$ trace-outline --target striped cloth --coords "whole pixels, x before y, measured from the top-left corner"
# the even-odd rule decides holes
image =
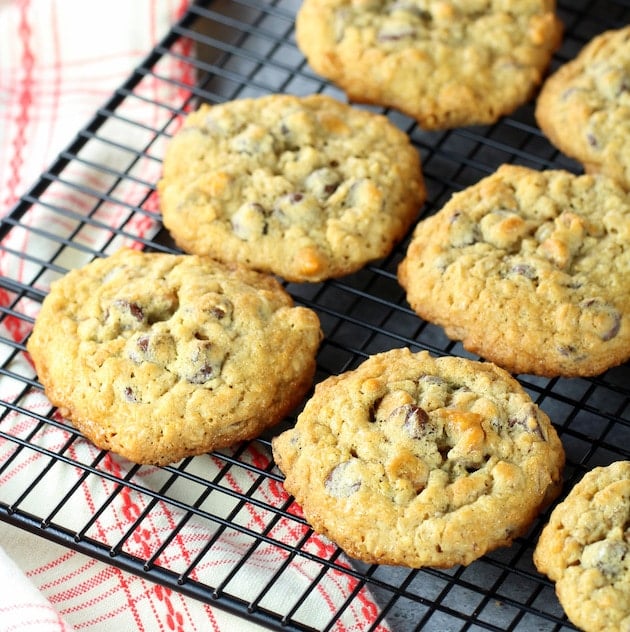
[[[0,0],[0,216],[5,215],[111,94],[187,6],[186,0]],[[0,522],[0,631],[134,630],[221,631],[263,629],[169,589]],[[352,594],[357,594],[333,630],[348,632],[365,630],[379,612],[367,590],[357,588],[357,579],[339,573],[331,583],[320,582],[310,624],[316,627]],[[0,274],[28,284],[28,264],[18,253],[32,253],[46,259],[32,231],[13,231],[0,254]],[[144,509],[131,492],[118,494],[110,515],[103,515],[96,525],[103,538],[120,538]],[[38,466],[38,454],[33,451],[25,461],[10,462],[13,447],[0,439],[0,464],[11,462],[0,478],[0,500],[19,494],[22,473]],[[143,558],[160,540],[166,527],[181,517],[164,506],[140,531],[129,553]],[[203,526],[191,524],[190,532],[184,532],[173,555],[189,561],[204,542]],[[106,479],[81,487],[82,498],[75,511],[88,514],[97,494],[108,494]],[[22,342],[28,333],[25,319],[6,318],[0,328],[0,335]],[[3,431],[27,436],[31,418],[10,413],[3,421]],[[307,561],[295,558],[296,591],[316,580],[317,572],[309,570]],[[261,560],[260,572],[272,575],[285,558],[273,558],[279,551],[269,550]],[[49,450],[59,450],[65,440],[62,430],[50,429],[42,439]],[[0,378],[0,399],[13,402],[20,385]],[[28,221],[45,223],[47,230],[69,231],[59,220],[33,214]],[[50,405],[38,391],[24,404],[45,415]],[[226,562],[244,550],[237,538],[222,550]],[[286,502],[283,490],[271,484],[261,491],[278,503]],[[25,358],[17,358],[15,370],[29,376],[33,370]],[[314,538],[315,554],[335,549],[322,539]],[[105,459],[105,465],[114,474],[124,476],[114,459]],[[278,525],[284,538],[296,538],[292,525]],[[215,557],[208,562],[208,572],[216,572],[223,560]],[[246,490],[252,481],[233,480],[234,490]],[[135,226],[136,235],[150,234],[151,225]],[[0,304],[9,305],[8,293],[0,289]],[[64,199],[60,203],[81,206],[81,199]],[[260,518],[252,507],[252,525]],[[251,452],[251,459],[268,458]],[[80,449],[97,451],[86,443]]]

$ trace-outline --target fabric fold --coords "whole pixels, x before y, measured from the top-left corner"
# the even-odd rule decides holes
[[[6,632],[72,632],[73,628],[62,618],[52,605],[24,574],[7,554],[4,549],[0,548],[0,628]]]

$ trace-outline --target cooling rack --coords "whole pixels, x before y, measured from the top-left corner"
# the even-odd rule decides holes
[[[0,342],[0,516],[2,520],[275,630],[342,630],[349,620],[366,615],[364,629],[421,630],[573,630],[555,597],[552,585],[535,571],[531,559],[535,541],[549,514],[542,515],[527,535],[464,568],[414,570],[356,563],[311,532],[294,503],[282,490],[282,478],[270,458],[270,433],[253,442],[162,468],[133,465],[91,446],[47,403],[25,351],[26,340],[50,282],[71,268],[131,242],[152,251],[177,251],[160,224],[155,192],[164,147],[186,113],[201,101],[216,102],[277,92],[303,94],[322,92],[344,99],[343,94],[312,72],[294,43],[293,26],[298,0],[211,0],[195,3],[65,149],[0,225],[1,254],[14,272],[0,279],[2,335]],[[448,340],[440,329],[419,319],[409,308],[394,275],[408,243],[404,240],[389,257],[345,278],[318,284],[286,285],[297,302],[317,310],[326,336],[319,354],[316,381],[354,367],[370,354],[403,345],[440,354],[468,355],[459,344]],[[505,162],[578,171],[580,167],[557,152],[536,127],[531,103],[494,125],[426,133],[397,111],[384,112],[411,137],[421,154],[429,198],[421,213],[433,213],[454,192],[479,180]],[[519,375],[524,387],[553,420],[567,452],[565,493],[586,470],[630,456],[630,367],[624,365],[593,379],[547,379]],[[629,23],[630,3],[621,0],[593,1],[559,2],[559,13],[565,25],[564,43],[552,62],[555,67],[573,57],[588,39],[602,31]],[[334,590],[346,597],[326,604],[323,620],[314,627],[312,614]],[[294,423],[292,415],[276,431]],[[15,244],[29,242],[26,252]]]

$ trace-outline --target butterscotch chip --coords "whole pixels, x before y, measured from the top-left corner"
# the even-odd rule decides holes
[[[549,419],[511,376],[494,365],[455,357],[433,358],[426,352],[413,354],[407,349],[397,349],[370,357],[356,369],[319,383],[293,428],[272,439],[273,458],[285,476],[284,486],[301,506],[309,523],[344,549],[351,556],[370,563],[444,567],[469,563],[497,547],[507,545],[526,530],[541,508],[558,494],[565,456],[559,439]]]
[[[542,130],[561,151],[580,162],[587,172],[605,174],[615,179],[626,188],[630,188],[630,145],[628,141],[630,133],[630,25],[621,29],[608,31],[596,37],[587,44],[574,59],[566,63],[547,79],[542,88],[536,104],[536,119]]]
[[[575,485],[566,498],[553,510],[549,522],[542,531],[534,553],[536,568],[554,581],[557,595],[570,620],[586,632],[625,632],[630,629],[630,461],[618,461],[606,467],[598,467],[589,472]]]
[[[630,196],[611,179],[601,176],[577,176],[561,170],[539,171],[505,164],[490,176],[454,195],[438,213],[419,223],[398,272],[399,281],[406,290],[409,303],[422,318],[442,326],[450,339],[461,340],[465,348],[515,373],[529,373],[547,376],[592,376],[630,359]]]
[[[236,266],[226,266],[206,257],[145,253],[124,249],[107,258],[98,259],[54,282],[37,318],[27,346],[49,400],[98,447],[114,451],[137,463],[165,464],[254,437],[283,418],[297,404],[311,386],[321,334],[318,317],[310,309],[294,306],[288,294],[273,278]]]
[[[561,41],[562,26],[556,15],[554,0],[472,2],[467,0],[304,0],[296,17],[296,37],[298,45],[315,71],[339,85],[352,100],[394,107],[414,118],[427,130],[473,124],[492,123],[528,100],[542,80],[551,58]]]
[[[174,136],[165,154],[163,176],[158,185],[164,224],[184,251],[210,255],[224,261],[236,261],[255,269],[277,274],[290,281],[319,281],[355,271],[371,261],[387,255],[413,222],[426,196],[418,153],[407,136],[385,117],[352,107],[320,94],[308,96],[271,95],[254,99],[244,99],[202,108],[188,116],[182,129]]]

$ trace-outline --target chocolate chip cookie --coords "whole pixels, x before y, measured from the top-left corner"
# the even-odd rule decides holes
[[[300,401],[312,383],[321,331],[318,318],[312,310],[297,306],[275,279],[238,266],[227,266],[205,257],[148,253],[124,249],[107,258],[98,259],[54,282],[37,318],[27,346],[49,400],[92,442],[138,463],[166,464],[188,457],[254,437],[283,418]]]
[[[293,427],[272,440],[273,456],[285,477],[284,486],[295,497],[313,528],[329,537],[353,557],[367,562],[418,567],[444,567],[469,563],[496,547],[507,545],[526,530],[540,510],[558,494],[564,460],[562,445],[548,417],[536,406],[514,378],[493,364],[452,357],[434,358],[426,352],[414,353],[407,349],[396,349],[367,358],[356,370],[321,381]]]
[[[612,180],[603,176],[574,175],[562,170],[537,171],[523,167],[504,165],[491,175],[454,196],[439,212],[419,223],[397,275],[406,292],[410,304],[422,318],[442,326],[450,338],[462,341],[465,348],[515,373],[530,373],[545,376],[594,376],[630,358],[630,196]]]
[[[539,539],[534,554],[534,560],[538,570],[554,581],[558,597],[570,620],[586,632],[627,632],[630,627],[630,461],[618,461],[606,467],[598,467],[588,473],[575,486],[564,501],[555,508]]]
[[[188,116],[182,129],[173,138],[167,150],[159,191],[164,224],[182,249],[195,254],[209,254],[224,261],[236,261],[255,269],[272,273],[294,282],[314,282],[354,272],[370,261],[387,255],[413,222],[426,196],[418,152],[405,134],[382,116],[352,107],[323,95],[305,96],[271,95],[254,99],[245,99],[201,108]]]
[[[621,29],[608,31],[596,37],[583,48],[576,58],[560,67],[544,84],[536,104],[536,118],[540,127],[556,147],[582,164],[587,172],[599,172],[614,178],[628,190],[630,183],[630,25]]]
[[[304,0],[296,19],[296,41],[314,70],[342,87],[352,100],[394,107],[414,118],[425,129],[450,128],[465,125],[491,123],[526,102],[540,83],[562,36],[562,25],[556,15],[554,0],[472,2],[461,0]]]

